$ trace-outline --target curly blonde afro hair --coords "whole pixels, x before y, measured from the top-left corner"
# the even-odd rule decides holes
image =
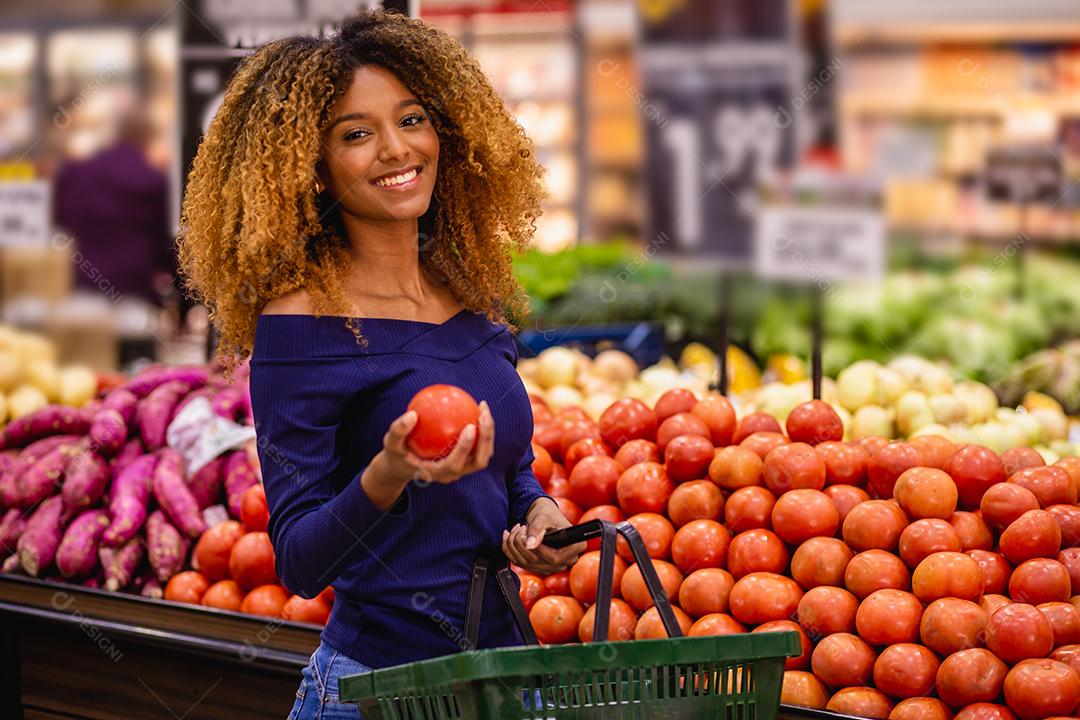
[[[440,139],[439,169],[429,210],[420,219],[420,261],[444,281],[466,309],[486,313],[494,322],[522,314],[527,302],[512,273],[512,252],[526,247],[534,234],[543,196],[541,167],[531,152],[531,142],[495,92],[476,61],[451,36],[416,19],[379,11],[351,18],[333,38],[294,37],[266,44],[243,61],[228,86],[222,103],[200,145],[187,182],[178,247],[181,272],[191,296],[204,302],[220,335],[219,356],[246,358],[253,345],[257,318],[266,302],[299,289],[307,290],[318,314],[354,316],[343,290],[343,279],[350,262],[339,213],[328,196],[313,193],[322,139],[334,103],[347,90],[358,67],[372,64],[392,73],[422,102]]]

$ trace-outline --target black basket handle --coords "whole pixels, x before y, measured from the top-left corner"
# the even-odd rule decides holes
[[[595,538],[601,538],[601,554],[598,572],[596,607],[594,620],[593,641],[607,641],[610,619],[610,608],[613,591],[613,572],[617,535],[622,535],[628,543],[669,638],[680,637],[684,634],[675,617],[671,604],[638,532],[631,524],[625,521],[615,524],[602,520],[593,520],[586,523],[551,532],[545,535],[543,543],[554,548],[561,548]],[[514,583],[512,572],[500,548],[479,558],[474,566],[469,595],[465,633],[466,649],[475,649],[478,637],[484,587],[489,566],[494,561],[500,589],[513,614],[525,643],[532,645],[539,644]]]

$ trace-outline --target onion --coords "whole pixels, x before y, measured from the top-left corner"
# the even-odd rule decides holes
[[[639,369],[632,357],[626,353],[618,350],[606,350],[601,352],[594,358],[592,371],[597,375],[613,382],[623,383],[629,381],[638,375]]]
[[[549,388],[560,385],[570,386],[574,384],[578,371],[579,353],[567,348],[555,346],[542,351],[536,359],[538,363],[535,379],[542,387]]]
[[[892,438],[894,434],[892,411],[877,405],[864,405],[855,411],[852,422],[852,436],[856,439],[869,436],[880,436],[886,438]]]
[[[574,387],[567,385],[556,385],[549,388],[544,396],[546,402],[554,411],[562,408],[576,405],[580,406],[583,402],[583,396],[580,391]]]

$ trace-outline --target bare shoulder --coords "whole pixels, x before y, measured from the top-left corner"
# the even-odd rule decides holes
[[[312,314],[312,303],[308,291],[300,289],[266,302],[262,310],[262,315],[305,314]]]

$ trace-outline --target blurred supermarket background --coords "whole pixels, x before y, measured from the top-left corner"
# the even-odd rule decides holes
[[[533,298],[533,316],[519,319],[523,340],[535,353],[552,343],[625,348],[642,367],[670,357],[670,371],[696,372],[703,386],[717,379],[716,347],[729,338],[731,390],[740,392],[769,380],[793,382],[807,377],[815,300],[821,300],[824,372],[830,377],[860,359],[887,362],[912,353],[943,364],[954,377],[990,383],[1003,403],[1014,405],[1039,390],[1075,414],[1080,404],[1080,306],[1080,4],[1072,0],[474,0],[403,0],[397,5],[444,28],[470,47],[537,146],[551,192],[533,250],[518,260],[518,275]],[[234,62],[255,44],[294,32],[331,32],[335,18],[374,1],[6,0],[0,19],[0,317],[5,326],[36,332],[51,342],[55,368],[81,363],[97,371],[132,370],[148,362],[202,362],[208,351],[206,312],[184,301],[174,280],[171,251],[184,172]],[[31,372],[0,348],[0,389],[32,404],[58,395],[51,371]]]

